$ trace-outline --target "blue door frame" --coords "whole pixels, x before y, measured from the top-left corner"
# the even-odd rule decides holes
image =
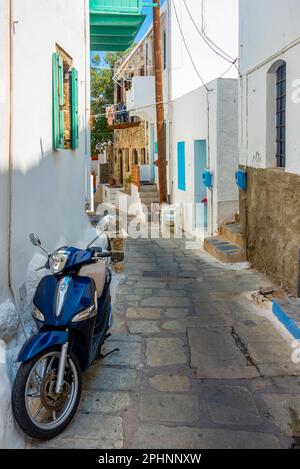
[[[181,141],[177,143],[177,151],[178,181],[178,190],[184,191],[185,193],[186,189],[186,172],[185,151],[185,141]]]
[[[195,181],[195,228],[206,229],[208,226],[208,214],[207,193],[207,189],[203,182],[203,172],[207,166],[207,147],[206,140],[196,140],[194,143],[194,161],[195,175],[194,173]]]

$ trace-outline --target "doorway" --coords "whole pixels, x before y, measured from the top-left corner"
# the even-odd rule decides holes
[[[123,177],[124,179],[123,162],[123,155],[122,150],[119,150],[119,174],[120,184],[122,185],[124,184]]]
[[[207,189],[204,184],[203,179],[203,173],[207,165],[207,147],[206,140],[196,140],[194,143],[194,151],[195,185],[195,228],[204,232],[207,230],[208,224],[208,206]]]

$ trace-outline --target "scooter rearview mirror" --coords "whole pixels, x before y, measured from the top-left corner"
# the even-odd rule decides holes
[[[31,233],[29,237],[30,240],[33,245],[36,246],[40,247],[41,246],[41,242],[40,240],[35,234]]]
[[[32,232],[29,236],[29,238],[31,242],[34,246],[38,247],[48,256],[50,256],[50,254],[46,249],[42,247],[40,239],[34,234]]]

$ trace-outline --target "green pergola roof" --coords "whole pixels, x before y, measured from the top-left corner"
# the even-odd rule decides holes
[[[90,27],[91,51],[125,51],[131,46],[147,15],[142,14],[143,0],[90,0]]]

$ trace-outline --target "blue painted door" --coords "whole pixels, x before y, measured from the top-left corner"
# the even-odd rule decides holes
[[[154,182],[155,180],[155,168],[154,164],[155,158],[155,139],[154,124],[151,124],[150,127],[150,168],[151,182]]]
[[[177,147],[177,156],[178,176],[178,189],[182,191],[186,191],[186,177],[185,156],[185,142],[178,142]]]
[[[196,140],[194,143],[194,152],[195,184],[195,227],[205,229],[208,225],[208,213],[207,194],[207,190],[203,182],[203,172],[207,165],[207,149],[206,140]]]

